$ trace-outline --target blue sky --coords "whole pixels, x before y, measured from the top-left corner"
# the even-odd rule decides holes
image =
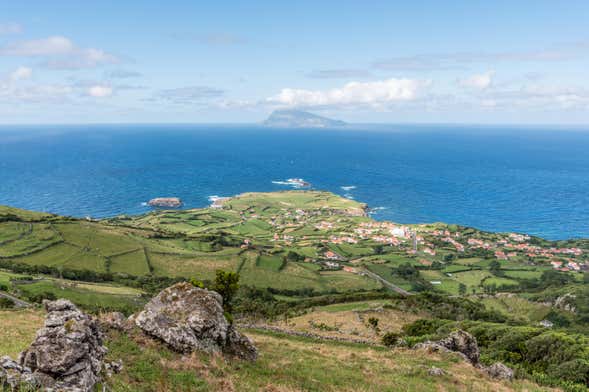
[[[231,2],[167,1],[1,1],[0,6],[0,123],[198,122],[259,122],[276,108],[299,108],[353,122],[373,122],[589,124],[589,1],[419,1],[403,2],[381,1],[235,1]]]

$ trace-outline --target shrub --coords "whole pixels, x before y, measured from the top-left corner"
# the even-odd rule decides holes
[[[226,311],[229,312],[231,311],[231,303],[233,298],[239,287],[239,274],[234,272],[229,272],[220,270],[216,270],[216,276],[215,281],[212,287],[212,290],[216,291],[222,296],[223,300],[223,305]]]
[[[397,345],[400,341],[402,336],[398,333],[392,332],[386,332],[382,337],[382,342],[385,346],[389,346],[389,347]]]
[[[44,299],[45,300],[49,300],[52,301],[57,299],[56,295],[52,292],[47,291],[40,293],[36,294],[32,294],[27,297],[28,298],[30,302],[38,303],[42,303]]]
[[[419,319],[410,324],[405,324],[402,328],[404,334],[410,336],[417,336],[430,335],[435,333],[439,328],[448,322],[443,320],[437,319]]]
[[[373,329],[377,329],[378,327],[379,319],[375,317],[371,317],[368,319],[368,323]]]
[[[15,304],[14,301],[8,298],[2,297],[0,297],[0,309],[7,309],[14,308]]]

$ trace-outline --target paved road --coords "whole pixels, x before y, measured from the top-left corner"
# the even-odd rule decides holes
[[[19,299],[9,294],[2,292],[0,292],[0,297],[6,298],[12,300],[18,308],[19,307],[30,307],[31,305],[29,303]]]
[[[380,282],[386,287],[404,296],[410,296],[414,294],[401,288],[384,279],[378,275],[366,269],[363,269],[363,272],[369,277]]]

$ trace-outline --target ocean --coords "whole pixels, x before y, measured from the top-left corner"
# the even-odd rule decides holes
[[[97,125],[89,126],[0,126],[0,204],[73,216],[102,218],[122,214],[141,214],[151,210],[144,202],[158,196],[176,196],[184,200],[186,208],[207,206],[213,196],[228,196],[251,191],[274,191],[292,188],[283,182],[289,178],[302,178],[312,184],[313,189],[326,190],[369,204],[375,219],[404,223],[445,222],[471,226],[484,230],[525,232],[551,239],[589,237],[589,134],[587,130],[558,127],[512,127],[429,125],[358,126],[343,130],[321,130],[269,129],[248,125]]]

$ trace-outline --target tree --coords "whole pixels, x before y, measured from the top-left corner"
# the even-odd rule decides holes
[[[226,312],[231,312],[231,303],[233,298],[239,287],[239,275],[238,273],[220,270],[216,270],[216,276],[215,281],[212,287],[213,290],[217,292],[222,296],[223,300],[223,305]]]
[[[394,273],[403,278],[408,280],[415,279],[419,277],[419,272],[414,266],[409,263],[405,263],[403,264],[402,264],[393,271]]]
[[[491,271],[496,271],[500,269],[501,267],[501,263],[499,261],[495,260],[494,260],[490,262],[489,267]]]
[[[293,262],[304,261],[305,257],[306,256],[301,255],[298,253],[292,251],[288,251],[288,252],[285,258],[287,262]]]
[[[464,283],[460,283],[458,289],[460,295],[465,295],[467,291],[467,287]]]
[[[379,255],[383,253],[384,249],[383,245],[378,244],[374,246],[373,247],[374,254]]]
[[[574,282],[574,277],[569,274],[552,270],[544,271],[540,278],[540,282],[544,287],[553,286],[560,287],[570,283]]]

